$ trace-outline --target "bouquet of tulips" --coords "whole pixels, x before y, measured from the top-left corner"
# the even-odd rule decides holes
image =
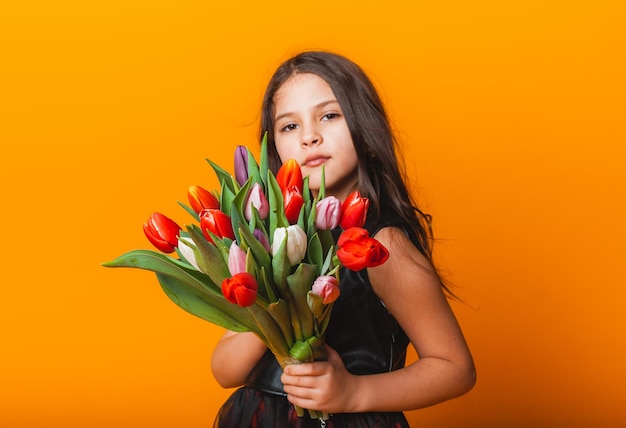
[[[208,159],[221,184],[220,191],[210,192],[199,186],[190,187],[188,193],[189,205],[179,203],[196,220],[183,230],[175,221],[157,212],[152,214],[143,228],[148,239],[160,252],[149,250],[133,250],[103,265],[107,267],[133,267],[155,272],[162,289],[172,301],[188,312],[210,322],[236,332],[253,331],[269,348],[282,366],[325,359],[324,337],[334,302],[340,294],[339,267],[358,270],[384,263],[388,256],[387,250],[363,229],[369,201],[357,192],[352,193],[343,203],[333,196],[325,196],[324,179],[315,198],[309,189],[307,177],[303,178],[299,165],[294,159],[285,162],[274,177],[268,166],[266,139],[262,140],[259,164],[246,146],[235,149],[234,176]],[[309,410],[310,417],[326,419],[327,414]],[[331,230],[341,226],[341,235],[336,243]],[[297,408],[301,417],[305,410]]]

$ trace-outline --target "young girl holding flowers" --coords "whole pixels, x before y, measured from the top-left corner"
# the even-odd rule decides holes
[[[268,154],[272,171],[276,173],[282,163],[290,159],[297,161],[314,195],[320,190],[323,166],[326,193],[344,201],[367,208],[365,229],[389,250],[389,259],[379,266],[355,271],[342,268],[340,289],[326,333],[328,360],[287,366],[283,371],[262,341],[252,333],[226,332],[213,353],[212,368],[215,377],[223,387],[239,387],[220,410],[215,422],[215,427],[319,427],[321,423],[329,427],[408,427],[403,411],[425,407],[462,395],[471,389],[475,380],[473,361],[461,331],[446,299],[446,290],[432,264],[428,218],[412,203],[394,151],[394,139],[381,101],[369,79],[357,65],[342,56],[324,52],[305,52],[282,63],[271,79],[263,100],[261,131],[268,131]],[[331,415],[326,422],[296,415],[294,406],[327,412]],[[419,360],[405,367],[406,348],[410,342],[415,347]],[[356,191],[370,202],[362,203]]]

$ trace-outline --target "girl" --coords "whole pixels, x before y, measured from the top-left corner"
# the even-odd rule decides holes
[[[268,130],[268,149],[271,168],[275,174],[283,160],[297,159],[314,193],[319,190],[322,164],[325,170],[326,193],[342,200],[356,189],[371,201],[365,228],[390,251],[388,262],[356,273],[345,269],[341,272],[341,295],[335,303],[326,338],[329,354],[328,361],[287,366],[283,371],[263,343],[252,333],[227,332],[216,347],[212,359],[213,375],[223,387],[240,387],[221,408],[214,427],[320,427],[320,421],[296,416],[293,404],[331,413],[326,427],[409,427],[402,411],[433,405],[466,393],[475,383],[475,373],[471,355],[446,298],[445,289],[431,261],[429,219],[412,202],[399,167],[394,148],[394,140],[384,108],[370,80],[356,64],[341,56],[325,52],[305,52],[288,60],[279,67],[270,81],[263,100],[261,132]],[[419,356],[418,361],[405,367],[405,352],[410,341]]]

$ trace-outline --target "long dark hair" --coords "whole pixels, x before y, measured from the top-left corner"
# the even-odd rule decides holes
[[[275,72],[268,85],[263,99],[261,125],[261,138],[267,131],[267,144],[270,167],[275,174],[281,164],[274,140],[274,117],[275,111],[274,96],[281,86],[292,76],[299,73],[311,73],[317,75],[328,83],[339,103],[347,123],[358,158],[358,188],[362,195],[370,199],[371,214],[378,220],[383,205],[412,228],[413,233],[421,246],[420,250],[432,265],[432,231],[430,225],[430,216],[423,213],[412,199],[406,185],[396,153],[397,144],[392,132],[387,115],[382,102],[371,81],[360,67],[349,59],[334,53],[319,51],[306,51],[295,56],[282,63]]]

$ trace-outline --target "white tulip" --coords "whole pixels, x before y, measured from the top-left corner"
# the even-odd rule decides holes
[[[201,271],[197,263],[194,248],[195,250],[195,245],[191,238],[186,237],[182,237],[178,239],[178,248],[180,252],[183,256],[196,270]]]
[[[282,227],[276,228],[273,235],[272,254],[277,252],[286,235],[287,238],[287,254],[291,267],[301,262],[306,253],[307,247],[307,236],[300,226],[296,225],[291,225],[286,228]]]

